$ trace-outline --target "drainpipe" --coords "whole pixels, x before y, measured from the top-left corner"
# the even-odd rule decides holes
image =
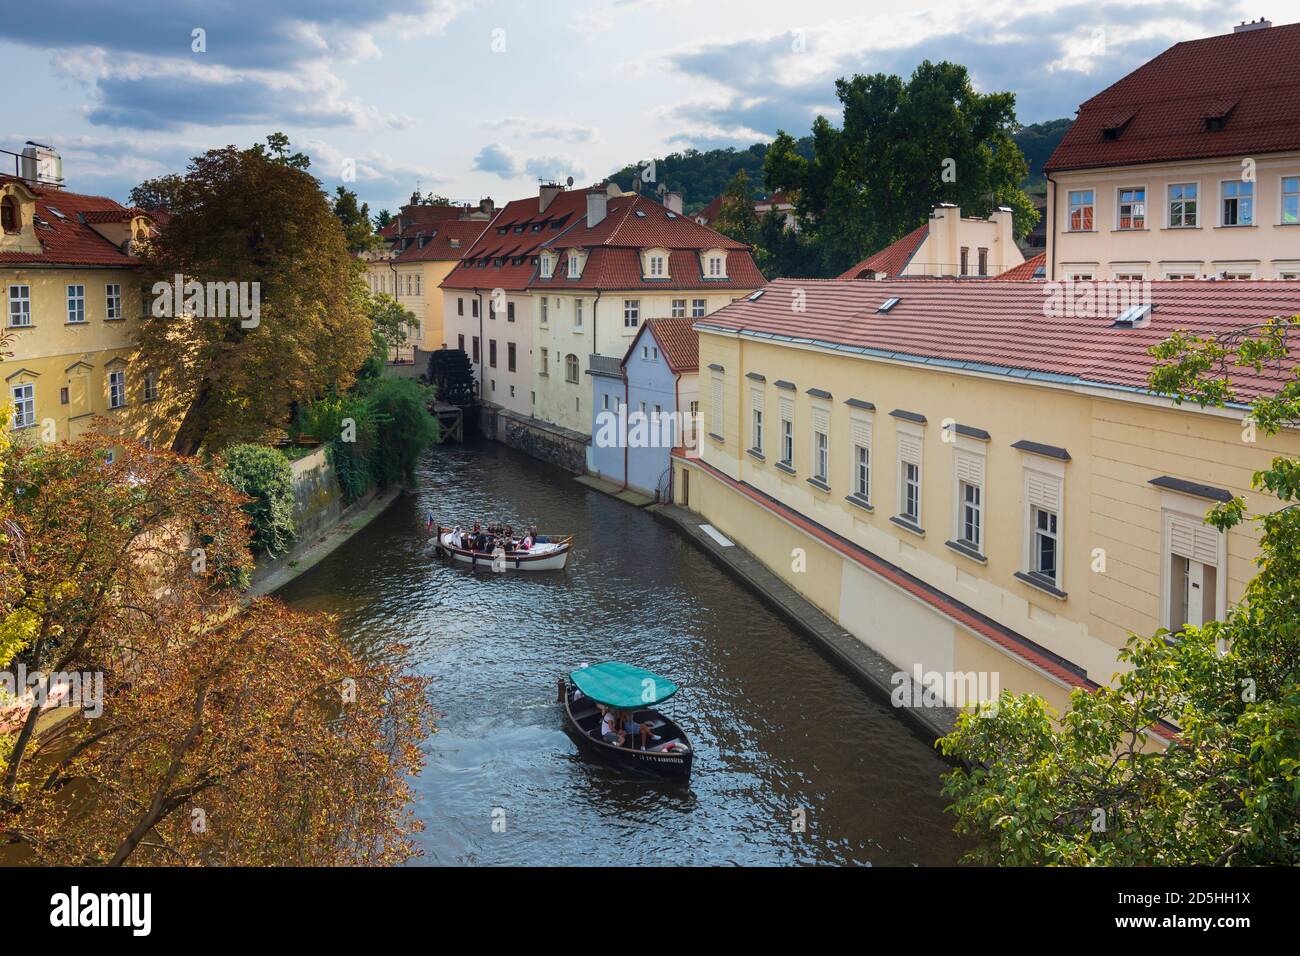
[[[389,258],[388,264],[393,277],[393,282],[392,287],[394,292],[393,297],[395,301],[399,298],[397,278],[397,271],[395,267],[394,259]],[[400,350],[394,344],[394,361],[400,360]]]
[[[483,317],[484,308],[482,300],[482,291],[475,287],[474,292],[478,306],[479,329],[480,389],[480,400],[485,400],[485,382],[487,363],[487,343],[484,336]]]
[[[629,457],[628,437],[625,430],[623,437],[624,453],[624,477],[619,492],[625,491],[628,486],[629,471],[628,473]],[[625,369],[622,370],[625,389],[625,400],[624,405],[629,409],[626,418],[630,420],[630,388]]]
[[[680,390],[681,374],[676,372],[674,387],[675,394],[674,411],[677,415],[677,422],[683,421],[681,414]],[[672,463],[672,449],[670,449],[669,466],[669,504],[675,504],[675,469]],[[685,455],[684,433],[678,437],[682,444],[683,451]]]
[[[1052,252],[1046,277],[1047,281],[1056,281],[1055,266],[1057,247],[1057,243],[1051,227],[1055,224],[1056,217],[1055,215],[1056,209],[1055,205],[1056,185],[1050,174],[1044,174],[1048,185],[1048,204],[1045,210],[1047,214],[1048,223],[1045,232],[1047,236],[1047,240],[1051,245]]]

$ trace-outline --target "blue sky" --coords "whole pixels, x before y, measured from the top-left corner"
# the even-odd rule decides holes
[[[341,0],[126,0],[43,0],[9,5],[0,21],[0,52],[6,65],[5,129],[0,148],[17,151],[28,138],[60,149],[69,188],[120,198],[140,179],[184,169],[188,157],[209,147],[257,141],[280,129],[313,158],[313,172],[332,189],[349,160],[357,172],[353,187],[373,209],[396,208],[415,186],[466,201],[490,195],[500,202],[533,192],[540,176],[598,179],[624,164],[687,147],[742,146],[770,138],[780,128],[802,135],[818,112],[836,115],[832,81],[843,74],[883,71],[907,74],[925,57],[967,64],[979,89],[1015,91],[1022,123],[1070,115],[1082,101],[1176,41],[1221,33],[1261,12],[1238,0],[1175,0],[1171,2],[898,0],[710,0],[391,0],[373,5]],[[1268,13],[1276,24],[1300,19],[1296,0],[1273,1]],[[201,28],[206,49],[195,52],[194,30]]]

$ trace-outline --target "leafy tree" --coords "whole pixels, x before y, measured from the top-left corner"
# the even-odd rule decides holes
[[[719,232],[735,240],[752,246],[758,241],[760,229],[760,222],[754,207],[754,199],[748,175],[742,168],[734,176],[723,194],[721,208],[716,221],[710,225]]]
[[[1025,160],[1012,137],[1015,128],[1014,93],[976,93],[964,66],[924,61],[907,80],[891,75],[856,76],[836,81],[836,93],[843,107],[843,123],[838,129],[822,116],[813,123],[811,157],[805,157],[792,137],[780,131],[765,157],[765,182],[768,190],[784,190],[795,195],[801,237],[816,249],[820,275],[835,274],[922,224],[938,202],[959,204],[967,215],[984,216],[1003,204],[1013,209],[1016,236],[1024,235],[1038,218],[1031,201],[1018,186],[1027,174]]]
[[[376,442],[372,455],[371,473],[381,486],[412,481],[421,454],[437,441],[439,434],[438,422],[430,413],[428,407],[433,397],[428,387],[409,379],[386,377],[377,380],[369,387],[366,400],[377,426]]]
[[[405,345],[408,340],[408,333],[414,326],[416,320],[414,314],[387,293],[368,294],[365,303],[365,311],[372,324],[375,347],[373,351],[380,354],[386,363],[390,349],[395,349]]]
[[[128,202],[130,206],[146,209],[161,209],[170,210],[176,205],[184,178],[177,174],[172,173],[145,181],[134,187],[129,193]]]
[[[1035,124],[1024,125],[1013,134],[1013,138],[1023,153],[1028,166],[1027,181],[1038,181],[1043,175],[1043,166],[1071,127],[1073,120],[1066,117]]]
[[[327,443],[327,457],[338,481],[345,501],[350,504],[366,493],[376,483],[372,468],[372,455],[377,442],[378,426],[370,406],[360,395],[348,393],[342,396],[331,395],[310,404],[300,410],[297,422],[299,433]]]
[[[251,148],[252,152],[277,164],[304,171],[310,167],[310,158],[305,153],[299,152],[290,153],[291,146],[289,137],[280,131],[269,134],[265,144],[256,144]]]
[[[386,209],[382,209],[374,216],[373,221],[374,229],[377,231],[387,226],[393,219],[391,212]]]
[[[333,203],[333,212],[342,225],[348,249],[354,253],[369,251],[380,246],[380,238],[375,234],[370,218],[368,204],[363,203],[359,204],[357,194],[338,185]]]
[[[174,407],[166,410],[181,422],[172,448],[187,455],[203,447],[215,452],[237,441],[255,441],[279,434],[295,403],[311,400],[332,388],[347,389],[372,346],[370,324],[363,311],[362,286],[340,225],[318,183],[282,144],[272,149],[224,147],[194,158],[178,192],[167,229],[141,252],[147,282],[161,283],[153,308],[140,325],[137,342],[143,365],[165,370]],[[238,314],[193,314],[193,308],[174,318],[167,290],[177,273],[204,284],[210,293],[229,283],[245,283],[247,306],[256,290],[260,307],[254,321]]]
[[[639,187],[647,191],[660,184],[683,195],[684,211],[691,215],[722,194],[738,171],[745,171],[751,182],[758,181],[763,172],[765,156],[769,147],[765,144],[756,144],[745,149],[725,148],[704,151],[690,149],[654,159],[656,183],[647,185],[640,182],[641,169],[639,164],[629,164],[609,177],[623,189],[629,191]],[[797,148],[811,153],[812,141],[806,137],[798,142]]]
[[[275,448],[245,443],[228,447],[222,455],[221,477],[237,491],[251,499],[243,507],[250,518],[253,550],[273,557],[288,550],[296,538],[292,468],[284,454]]]
[[[1214,507],[1206,520],[1222,531],[1248,521],[1260,526],[1258,572],[1224,620],[1147,637],[1132,636],[1120,658],[1130,667],[1113,685],[1093,693],[1073,691],[1069,712],[1058,717],[1039,697],[1004,693],[994,716],[962,715],[955,731],[939,742],[944,752],[967,763],[945,779],[958,829],[977,838],[974,861],[1001,864],[1219,865],[1300,864],[1300,588],[1300,461],[1281,455],[1254,477],[1252,486],[1281,500],[1280,509],[1250,516],[1241,497]],[[1266,435],[1300,423],[1300,379],[1289,359],[1300,316],[1229,335],[1206,337],[1177,333],[1151,350],[1157,360],[1150,388],[1175,400],[1220,407],[1239,399],[1230,379],[1237,369],[1257,379],[1271,369],[1282,382],[1277,391],[1254,399],[1251,418]],[[1161,722],[1174,726],[1173,742],[1163,751],[1150,746],[1150,730]]]

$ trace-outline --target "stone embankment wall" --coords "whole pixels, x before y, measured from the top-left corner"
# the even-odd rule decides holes
[[[587,470],[587,455],[590,438],[580,433],[495,406],[485,404],[480,411],[480,431],[483,436],[495,440],[564,469],[574,474],[585,474]]]

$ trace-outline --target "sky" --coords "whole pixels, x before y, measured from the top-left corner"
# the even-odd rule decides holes
[[[391,0],[373,4],[348,0],[45,0],[8,5],[0,19],[0,57],[7,67],[0,149],[18,152],[29,139],[58,149],[68,189],[122,199],[141,179],[184,170],[189,158],[211,147],[252,144],[279,129],[312,158],[312,170],[330,191],[343,180],[373,209],[396,210],[415,188],[473,202],[490,195],[499,203],[535,193],[539,177],[594,182],[625,165],[689,147],[749,146],[783,130],[802,136],[818,113],[837,118],[834,79],[856,73],[892,72],[906,76],[925,58],[966,64],[977,90],[1013,90],[1023,124],[1073,115],[1077,105],[1177,41],[1225,33],[1241,20],[1266,15],[1276,24],[1300,21],[1300,0],[1269,0],[1269,9],[1249,9],[1245,0],[1014,0],[742,0]]]

